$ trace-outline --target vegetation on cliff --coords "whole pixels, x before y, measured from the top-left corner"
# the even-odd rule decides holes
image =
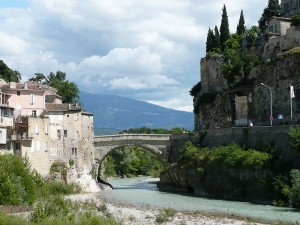
[[[232,199],[243,200],[273,200],[273,205],[285,206],[300,207],[300,172],[290,167],[290,165],[282,161],[278,149],[274,146],[262,146],[258,149],[247,149],[235,144],[224,146],[211,148],[203,147],[196,147],[189,140],[181,151],[176,167],[183,171],[195,172],[197,179],[196,184],[190,188],[194,189],[195,185],[201,186],[204,193],[209,196]],[[189,181],[190,185],[193,181]]]

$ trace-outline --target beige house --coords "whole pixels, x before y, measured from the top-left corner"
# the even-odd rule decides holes
[[[25,84],[13,83],[7,84],[1,80],[0,85],[2,92],[0,92],[0,100],[4,104],[0,104],[1,116],[5,117],[5,124],[0,123],[0,151],[4,152],[5,150],[23,157],[27,155],[31,162],[33,168],[37,170],[42,176],[48,175],[52,164],[58,161],[64,162],[67,166],[73,163],[78,172],[85,170],[91,171],[94,162],[93,129],[93,115],[82,111],[81,107],[76,104],[63,104],[60,96],[57,95],[56,89],[36,83],[23,83]]]
[[[273,16],[275,17],[271,17],[271,18],[268,22],[268,27],[267,25],[266,33],[269,37],[276,36],[282,36],[286,35],[287,31],[291,26],[291,19],[289,18],[277,17]]]

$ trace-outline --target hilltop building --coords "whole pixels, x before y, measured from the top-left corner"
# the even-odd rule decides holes
[[[299,72],[300,59],[299,55],[300,49],[300,26],[292,27],[290,17],[299,13],[299,0],[295,1],[290,0],[281,2],[284,17],[273,17],[268,21],[268,25],[265,33],[268,38],[267,42],[261,46],[257,46],[252,49],[253,53],[259,55],[260,59],[263,63],[252,68],[248,76],[248,84],[242,84],[238,87],[229,89],[228,81],[222,76],[221,67],[223,61],[223,57],[202,58],[200,63],[201,67],[200,77],[201,83],[201,87],[198,93],[194,98],[195,130],[222,128],[234,126],[249,126],[249,124],[260,125],[269,125],[271,119],[274,124],[283,124],[296,123],[300,122],[300,70]],[[291,84],[294,88],[296,97],[292,99],[292,110],[291,112],[290,89]],[[267,87],[260,84],[263,83],[270,87],[272,94],[272,118],[270,111],[270,91]]]
[[[61,97],[57,94],[57,90],[48,86],[37,83],[6,83],[2,80],[0,83],[1,92],[0,97],[1,102],[0,107],[1,112],[0,135],[1,152],[9,152],[23,157],[28,156],[33,168],[37,170],[43,177],[49,174],[51,166],[54,162],[63,162],[67,165],[73,165],[79,173],[84,170],[91,171],[94,159],[93,134],[93,115],[83,111],[79,105],[62,103]]]

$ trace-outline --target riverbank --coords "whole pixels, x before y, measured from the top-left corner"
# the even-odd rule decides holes
[[[264,223],[254,222],[247,218],[238,218],[233,216],[227,215],[229,216],[215,214],[211,213],[205,213],[197,211],[193,212],[185,212],[177,211],[170,209],[155,209],[148,206],[144,207],[137,207],[129,205],[124,204],[108,203],[100,199],[95,197],[95,194],[80,194],[76,195],[68,196],[68,198],[74,201],[91,201],[95,202],[98,215],[111,215],[122,224],[127,225],[138,225],[142,224],[145,225],[160,224],[162,223],[166,225],[196,225],[200,224],[207,225],[215,225],[219,224],[228,225],[254,225],[273,224],[271,223]]]

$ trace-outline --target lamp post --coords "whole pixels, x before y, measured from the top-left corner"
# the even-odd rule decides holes
[[[273,117],[272,110],[272,91],[270,87],[263,83],[260,84],[266,87],[270,90],[270,125],[272,126]]]

